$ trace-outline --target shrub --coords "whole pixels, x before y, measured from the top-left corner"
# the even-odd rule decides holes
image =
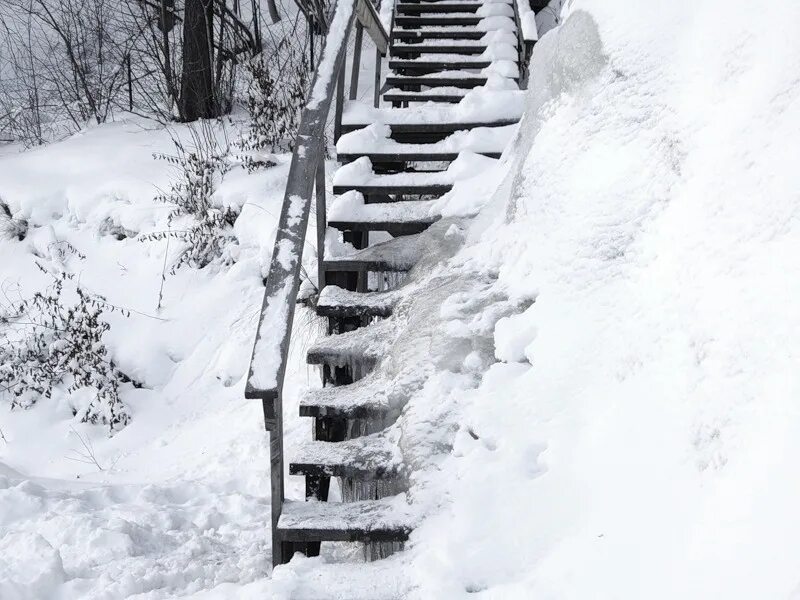
[[[213,195],[221,179],[229,169],[228,152],[220,147],[209,125],[203,124],[200,129],[192,128],[193,145],[188,147],[178,140],[174,140],[176,151],[174,155],[156,154],[156,158],[166,161],[175,166],[178,173],[177,179],[171,183],[169,191],[156,196],[156,200],[173,206],[168,216],[170,230],[144,235],[143,240],[162,240],[170,238],[181,240],[185,245],[172,268],[173,273],[183,265],[201,269],[224,255],[225,248],[236,241],[232,228],[240,212],[230,207],[221,207],[214,204]],[[171,225],[181,217],[188,217],[188,228],[173,230]]]
[[[132,380],[116,367],[103,340],[104,335],[111,327],[103,318],[106,310],[118,310],[106,302],[103,297],[91,294],[72,282],[73,277],[65,273],[51,275],[53,282],[44,292],[40,292],[12,307],[9,315],[0,316],[0,386],[11,395],[11,408],[28,408],[36,403],[41,397],[50,398],[56,388],[63,385],[68,395],[85,388],[93,389],[97,394],[80,412],[81,422],[106,424],[112,431],[123,428],[130,421],[130,414],[120,398],[120,385]],[[77,415],[79,410],[73,407],[73,414]],[[47,271],[37,263],[41,271]]]

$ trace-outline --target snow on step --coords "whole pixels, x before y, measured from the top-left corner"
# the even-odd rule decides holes
[[[451,17],[440,15],[435,18],[417,17],[395,17],[395,24],[400,18],[410,25],[419,23],[420,27],[403,31],[397,31],[397,33],[418,33],[424,35],[430,33],[440,33],[455,34],[471,32],[479,34],[483,32],[501,31],[516,32],[516,26],[513,20],[506,16],[489,16],[481,18],[466,18],[457,14]],[[423,21],[441,20],[442,24],[432,25],[424,24]],[[459,22],[470,21],[461,25]]]
[[[396,442],[388,437],[387,433],[385,431],[340,442],[308,441],[299,445],[290,464],[290,475],[319,475],[367,480],[393,478],[398,476],[402,467],[402,456]]]
[[[396,8],[397,14],[410,15],[422,13],[433,14],[437,17],[456,16],[454,17],[462,16],[466,14],[473,14],[479,17],[492,17],[497,16],[514,17],[514,11],[511,5],[507,3],[470,3],[466,2],[454,3],[446,3],[442,2],[434,5],[428,4],[424,5],[409,3],[397,3]]]
[[[350,190],[356,190],[365,193],[383,192],[389,194],[420,194],[433,195],[442,194],[450,190],[456,177],[450,171],[428,172],[405,172],[382,175],[373,173],[371,161],[366,157],[361,157],[355,161],[343,166],[336,172],[333,182],[333,194],[340,194]]]
[[[357,365],[368,369],[372,368],[385,353],[392,325],[384,321],[344,333],[326,336],[312,344],[307,352],[307,364],[324,364],[332,366],[343,367]]]
[[[467,130],[456,131],[440,141],[428,144],[417,144],[401,143],[391,139],[391,128],[385,124],[374,123],[366,127],[342,135],[337,144],[337,150],[340,160],[357,155],[366,155],[374,164],[376,158],[381,159],[412,157],[417,160],[453,160],[461,151],[469,151],[479,154],[501,154],[516,132],[516,125],[497,127],[479,127]]]
[[[351,384],[342,386],[320,388],[307,390],[300,399],[299,406],[299,416],[308,417],[369,418],[381,418],[390,412],[391,406],[386,390],[386,383],[374,374],[369,375]]]
[[[480,54],[469,54],[447,53],[448,47],[434,48],[435,52],[430,52],[422,49],[416,50],[420,55],[412,59],[404,59],[402,62],[425,63],[433,62],[464,63],[470,63],[478,61],[489,62],[496,60],[507,60],[516,61],[518,58],[517,50],[511,44],[496,43],[486,47]],[[390,61],[390,65],[395,62],[400,62],[402,61]],[[473,48],[481,48],[481,46],[473,46]]]
[[[524,92],[516,90],[489,91],[485,90],[475,90],[454,106],[429,106],[402,108],[376,108],[357,101],[347,102],[343,113],[342,124],[350,131],[356,128],[365,127],[373,123],[388,125],[394,130],[396,126],[412,127],[422,125],[463,124],[465,129],[480,123],[502,122],[515,121],[521,118],[524,108]]]
[[[400,297],[401,292],[397,290],[382,292],[369,292],[365,293],[348,290],[334,285],[327,285],[321,292],[317,302],[316,310],[318,315],[323,316],[349,317],[356,316],[387,317],[391,315],[394,307]]]
[[[328,225],[339,230],[362,231],[388,231],[394,235],[403,235],[421,232],[440,217],[437,213],[432,213],[432,201],[408,201],[389,203],[377,203],[365,204],[363,194],[357,191],[349,191],[335,199],[333,205],[328,213]]]
[[[489,44],[496,43],[508,44],[516,47],[518,42],[517,36],[509,31],[498,30],[483,33],[478,31],[475,39],[460,39],[432,38],[436,41],[416,44],[405,44],[401,42],[392,44],[392,49],[398,48],[402,50],[410,50],[414,48],[421,48],[424,46],[433,46],[438,48],[452,46],[488,46]],[[412,34],[415,32],[403,31],[397,33]]]
[[[330,254],[327,247],[324,268],[329,271],[345,271],[402,272],[410,270],[421,259],[423,248],[418,235],[410,235],[377,244],[361,250],[349,250],[337,249],[336,254]]]
[[[405,541],[413,526],[412,512],[406,500],[405,494],[376,500],[350,502],[288,501],[284,503],[282,513],[278,522],[278,532],[285,541]]]

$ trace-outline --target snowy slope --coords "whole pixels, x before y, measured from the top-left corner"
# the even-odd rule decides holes
[[[497,359],[474,392],[457,391],[461,408],[453,453],[421,478],[420,496],[446,499],[413,536],[411,568],[421,598],[786,598],[800,595],[800,485],[795,466],[800,456],[797,359],[800,354],[800,270],[800,176],[795,163],[800,151],[800,4],[787,0],[759,4],[757,17],[745,2],[572,0],[564,26],[544,36],[534,53],[526,117],[497,177],[506,177],[483,209],[454,268],[499,274],[498,288],[513,298],[537,298],[526,311],[497,323],[494,336]],[[474,210],[474,196],[452,194],[450,212]]]
[[[24,241],[0,239],[0,285],[5,303],[30,295],[50,283],[34,263],[73,272],[85,288],[132,312],[127,318],[117,312],[106,315],[112,326],[104,338],[119,366],[145,385],[144,390],[126,386],[122,396],[132,415],[131,424],[110,438],[104,426],[82,424],[71,414],[70,405],[81,400],[58,393],[26,411],[9,411],[7,399],[0,401],[0,573],[0,598],[121,598],[139,594],[148,598],[173,597],[230,582],[243,585],[269,575],[269,460],[260,404],[243,400],[243,386],[263,291],[262,270],[270,258],[275,221],[283,194],[289,156],[279,156],[277,167],[251,175],[236,167],[226,176],[216,195],[219,203],[244,207],[236,228],[235,265],[180,270],[164,282],[162,309],[157,308],[167,244],[136,239],[136,235],[166,229],[168,207],[153,198],[168,186],[172,172],[166,162],[153,160],[153,152],[174,153],[169,132],[144,121],[132,120],[94,128],[55,145],[0,157],[0,196],[16,215],[29,219],[30,232]],[[85,452],[78,433],[91,443],[101,467],[72,460]],[[305,385],[311,375],[304,369],[296,371],[296,384]],[[172,240],[167,259],[169,265],[180,244]],[[301,318],[297,327],[313,333],[313,325]],[[112,233],[121,229],[129,236],[119,240]],[[187,139],[184,127],[172,133]],[[235,123],[226,134],[235,140]]]

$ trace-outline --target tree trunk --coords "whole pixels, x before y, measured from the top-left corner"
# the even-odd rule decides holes
[[[183,59],[180,101],[182,118],[188,122],[203,118],[211,118],[219,115],[214,90],[212,55],[212,42],[213,4],[212,0],[186,0],[185,5],[183,27]]]

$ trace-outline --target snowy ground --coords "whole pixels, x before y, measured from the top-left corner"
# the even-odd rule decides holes
[[[171,173],[167,163],[152,159],[153,152],[173,152],[169,133],[136,120],[99,127],[53,146],[0,158],[0,195],[13,211],[28,218],[32,227],[25,241],[0,240],[0,282],[6,298],[29,295],[47,285],[48,279],[35,268],[34,262],[75,273],[87,289],[132,312],[128,319],[117,313],[107,315],[113,326],[105,338],[119,367],[146,385],[144,389],[126,389],[123,396],[134,418],[129,426],[109,439],[105,427],[78,423],[62,393],[27,410],[10,412],[6,401],[0,404],[0,580],[1,598],[121,598],[138,594],[148,598],[171,597],[231,581],[243,584],[268,575],[269,468],[260,405],[243,400],[243,386],[262,293],[261,270],[270,255],[276,213],[282,199],[288,156],[279,157],[280,165],[253,176],[234,168],[217,191],[220,202],[244,207],[236,232],[240,242],[234,267],[181,270],[164,283],[162,309],[157,308],[166,243],[134,240],[135,234],[165,229],[168,207],[152,200],[159,188],[166,189]],[[79,435],[92,444],[100,467],[73,460],[85,454]],[[130,237],[119,240],[107,232],[112,224],[128,231]],[[69,243],[80,253],[60,252]],[[303,382],[308,376],[304,369],[297,376]]]

